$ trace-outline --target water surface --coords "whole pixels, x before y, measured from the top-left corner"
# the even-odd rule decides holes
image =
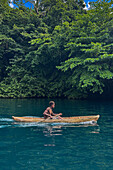
[[[113,110],[113,106],[112,102],[108,101],[79,101],[69,100],[55,99],[56,107],[54,111],[55,113],[62,112],[63,116],[88,115],[93,115],[100,114],[101,116],[97,124],[82,124],[78,125],[72,124],[55,124],[33,123],[18,123],[13,121],[11,117],[12,115],[19,116],[42,116],[43,111],[48,105],[49,99],[20,99],[16,100],[10,99],[0,99],[0,170],[17,170],[15,169],[24,170],[46,169],[51,170],[57,169],[76,170],[106,170],[113,169]]]

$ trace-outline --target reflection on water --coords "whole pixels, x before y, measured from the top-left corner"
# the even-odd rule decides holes
[[[84,128],[89,127],[96,127],[92,129],[94,130],[91,129],[89,132],[90,133],[100,133],[100,128],[98,124],[94,123],[92,124],[84,124],[80,125],[78,124],[79,125],[72,124],[74,125],[70,124],[64,125],[59,125],[55,126],[57,125],[53,126],[55,125],[51,126],[45,126],[43,132],[44,136],[52,139],[48,141],[51,141],[48,143],[45,143],[44,146],[56,146],[55,141],[55,136],[59,136],[63,135],[63,130],[64,132],[66,128],[82,128],[86,127]],[[46,142],[46,140],[44,141]]]
[[[62,135],[61,131],[62,133],[62,131],[61,127],[63,126],[48,126],[43,130],[44,136],[50,137],[51,136]]]
[[[55,141],[54,135],[55,136],[63,135],[62,134],[62,128],[61,130],[62,126],[46,126],[43,131],[44,136],[51,138],[51,139],[49,143],[45,143],[44,146],[52,146],[50,147],[56,146]]]

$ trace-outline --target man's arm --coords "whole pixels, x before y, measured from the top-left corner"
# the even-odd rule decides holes
[[[50,110],[50,114],[53,116],[61,116],[62,114],[63,113],[56,114],[51,111],[53,110]]]

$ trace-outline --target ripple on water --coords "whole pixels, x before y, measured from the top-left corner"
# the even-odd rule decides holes
[[[11,127],[11,125],[0,125],[0,128],[4,128]]]
[[[42,127],[47,126],[47,124],[43,123],[22,123],[16,122],[14,125],[14,126],[19,127],[34,127],[36,126],[39,127],[37,126]]]
[[[10,118],[0,118],[0,121],[3,122],[14,122],[14,120]]]

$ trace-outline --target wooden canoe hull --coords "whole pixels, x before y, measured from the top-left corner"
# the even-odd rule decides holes
[[[16,117],[12,116],[12,117],[15,121],[22,122],[37,122],[52,123],[76,123],[87,122],[92,121],[97,122],[97,120],[98,120],[100,116],[98,115],[94,115],[96,116],[83,116],[69,117],[62,117],[62,119],[47,119],[35,117]]]

